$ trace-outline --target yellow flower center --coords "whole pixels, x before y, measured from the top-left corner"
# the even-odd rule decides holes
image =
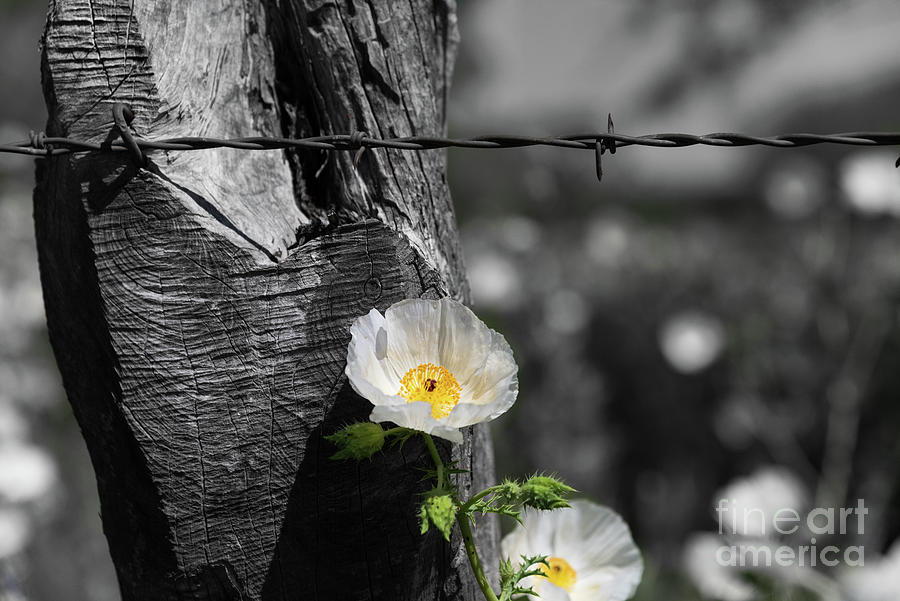
[[[557,557],[548,557],[549,566],[542,564],[540,566],[546,577],[553,584],[562,588],[570,593],[576,581],[576,572],[565,559]]]
[[[461,388],[453,374],[443,367],[428,363],[424,363],[408,371],[401,379],[401,388],[398,394],[407,399],[407,402],[424,401],[432,405],[431,414],[434,419],[441,419],[447,417],[451,411],[459,402]]]

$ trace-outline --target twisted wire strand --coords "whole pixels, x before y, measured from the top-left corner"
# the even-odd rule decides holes
[[[451,138],[428,136],[381,138],[355,134],[340,134],[300,138],[264,137],[221,138],[207,137],[182,137],[153,140],[134,137],[135,144],[142,150],[187,151],[221,148],[250,150],[305,149],[344,151],[383,148],[417,151],[448,148],[466,148],[491,149],[542,146],[594,150],[598,142],[619,148],[630,146],[665,148],[681,148],[691,146],[739,147],[752,146],[765,146],[783,148],[793,148],[821,144],[831,144],[861,146],[900,146],[900,132],[854,132],[830,134],[795,133],[765,137],[736,133],[715,133],[700,135],[681,133],[664,133],[636,136],[596,132],[552,137],[538,137],[514,135],[489,135],[465,138]],[[0,153],[31,155],[40,158],[80,152],[132,151],[125,142],[117,141],[107,144],[63,137],[45,137],[41,137],[41,145],[35,139],[0,145]]]
[[[900,145],[900,133],[858,132],[831,134],[791,134],[763,137],[732,133],[717,133],[702,135],[671,133],[632,136],[615,133],[612,115],[608,116],[607,133],[591,133],[554,137],[538,137],[511,135],[491,135],[466,138],[450,138],[430,136],[376,138],[363,131],[346,134],[320,136],[295,139],[279,137],[246,137],[229,139],[206,137],[183,137],[153,140],[136,137],[130,126],[135,116],[131,108],[122,102],[112,104],[113,127],[103,144],[62,137],[48,137],[42,132],[31,132],[29,141],[0,145],[0,152],[30,155],[42,158],[78,152],[124,151],[130,153],[134,163],[139,167],[147,166],[146,150],[185,151],[218,148],[229,148],[247,150],[308,149],[339,151],[356,151],[354,166],[366,149],[384,148],[418,151],[455,147],[490,149],[544,146],[591,150],[595,153],[595,165],[598,181],[603,179],[602,157],[607,150],[613,155],[618,148],[632,145],[665,148],[675,148],[699,145],[722,147],[739,147],[755,145],[785,148],[827,143],[832,144],[867,146]],[[900,166],[900,158],[894,165]]]

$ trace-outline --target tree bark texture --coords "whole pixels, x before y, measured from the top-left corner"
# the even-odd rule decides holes
[[[468,297],[442,152],[366,151],[355,168],[351,153],[216,150],[150,154],[146,167],[138,168],[124,152],[69,155],[46,160],[38,169],[35,212],[42,280],[52,345],[97,474],[103,521],[124,600],[235,599],[474,599],[478,593],[457,534],[449,545],[435,532],[420,536],[415,512],[426,484],[417,468],[431,464],[423,446],[414,441],[361,463],[329,461],[334,449],[321,437],[368,415],[370,404],[353,393],[343,373],[352,319],[407,297]],[[446,96],[456,44],[455,7],[451,0],[52,0],[42,46],[44,91],[49,112],[48,135],[104,141],[112,130],[111,104],[127,102],[136,114],[133,127],[140,137],[269,135],[297,137],[364,130],[383,137],[445,132]],[[493,478],[492,453],[486,429],[468,431],[464,446],[440,450],[474,472],[474,482],[461,476],[463,494]],[[489,569],[496,564],[495,529],[492,524],[478,530]]]

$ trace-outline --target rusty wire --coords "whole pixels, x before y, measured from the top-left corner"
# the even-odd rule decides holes
[[[714,133],[702,135],[679,133],[664,133],[635,136],[615,133],[611,116],[605,133],[595,132],[552,137],[538,137],[514,135],[491,135],[463,138],[450,138],[434,136],[416,136],[385,138],[373,137],[364,132],[298,138],[268,137],[215,138],[211,137],[182,137],[151,140],[135,136],[129,129],[135,115],[127,105],[117,103],[112,107],[114,128],[107,140],[101,143],[62,137],[48,137],[41,133],[32,133],[29,140],[8,144],[0,144],[0,153],[24,154],[42,158],[81,152],[129,152],[136,165],[143,168],[148,160],[144,151],[189,151],[220,148],[248,150],[308,149],[332,151],[359,151],[382,148],[413,151],[453,148],[493,149],[544,146],[588,150],[595,152],[598,179],[602,178],[601,156],[607,151],[614,154],[617,148],[636,146],[663,148],[680,148],[697,145],[723,147],[765,146],[780,148],[794,148],[822,144],[862,146],[900,146],[900,132],[854,132],[830,134],[795,133],[764,137],[735,133]],[[899,158],[894,166],[900,166]]]

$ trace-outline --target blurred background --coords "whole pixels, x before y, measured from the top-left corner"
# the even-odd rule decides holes
[[[595,181],[592,153],[561,149],[451,150],[450,175],[476,311],[509,339],[520,364],[521,399],[494,427],[499,474],[523,476],[537,470],[556,472],[585,495],[623,513],[648,564],[638,599],[814,599],[820,596],[866,601],[900,599],[900,504],[900,375],[900,331],[895,300],[900,294],[900,172],[893,166],[900,150],[824,146],[799,149],[626,148],[604,158],[604,182]],[[900,5],[892,0],[683,0],[566,0],[485,0],[459,3],[461,46],[451,98],[451,135],[510,133],[541,135],[603,131],[610,111],[620,134],[735,131],[754,134],[899,129]],[[31,222],[32,160],[0,154],[0,600],[114,601],[119,597],[101,529],[92,468],[64,395],[47,340]],[[714,553],[721,540],[712,506],[722,496],[775,507],[842,507],[863,499],[869,510],[864,533],[852,532],[834,544],[865,546],[865,568],[741,574],[716,565]],[[44,126],[38,46],[46,5],[32,0],[1,0],[0,19],[0,141],[15,141]]]

